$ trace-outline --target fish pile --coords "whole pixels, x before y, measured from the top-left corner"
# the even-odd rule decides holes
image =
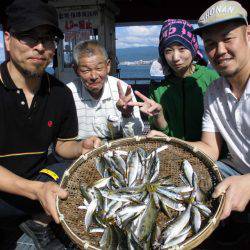
[[[94,233],[103,233],[99,244],[102,249],[167,249],[184,242],[188,237],[198,233],[201,228],[202,220],[202,216],[209,218],[213,213],[205,203],[205,195],[199,187],[197,175],[188,161],[184,160],[182,164],[182,170],[183,174],[179,175],[184,185],[176,186],[171,180],[171,176],[159,177],[160,165],[159,153],[169,147],[164,145],[149,153],[141,148],[128,152],[120,150],[107,151],[96,159],[96,167],[102,178],[89,185],[85,183],[80,183],[80,190],[84,200],[82,205],[77,208],[86,210],[84,222],[87,232]],[[157,218],[160,212],[164,215],[166,223],[162,231],[157,222]],[[173,211],[175,211],[176,216],[173,216]]]

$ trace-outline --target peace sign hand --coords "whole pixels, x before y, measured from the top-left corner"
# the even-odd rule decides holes
[[[162,106],[154,101],[154,100],[148,98],[144,95],[138,91],[135,91],[135,95],[139,97],[144,102],[129,102],[128,105],[131,106],[138,106],[140,109],[140,111],[149,116],[158,116],[163,115],[162,108]]]
[[[118,80],[117,84],[119,96],[119,99],[116,104],[117,109],[122,113],[122,116],[127,117],[131,116],[131,115],[133,111],[133,106],[129,106],[128,103],[132,101],[132,89],[130,85],[128,85],[126,90],[125,95],[122,88],[120,80],[119,82]]]

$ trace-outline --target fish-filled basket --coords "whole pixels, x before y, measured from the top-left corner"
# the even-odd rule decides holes
[[[141,137],[131,137],[110,142],[78,158],[64,174],[61,184],[69,193],[69,197],[65,200],[57,199],[57,210],[64,230],[76,245],[82,249],[191,249],[197,246],[209,236],[218,225],[224,202],[224,196],[215,199],[211,196],[216,186],[222,179],[217,166],[210,158],[197,149],[178,139],[158,137],[151,138]]]

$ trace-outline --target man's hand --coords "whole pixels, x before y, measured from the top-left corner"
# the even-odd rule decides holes
[[[154,100],[148,98],[144,95],[138,91],[135,91],[135,95],[136,95],[144,102],[129,102],[128,105],[133,106],[138,106],[140,109],[140,111],[149,116],[163,116],[162,106],[154,101]]]
[[[155,130],[151,130],[147,135],[148,138],[155,137],[169,137],[167,135],[160,131]]]
[[[80,141],[81,149],[81,154],[85,154],[89,152],[91,150],[97,148],[101,145],[101,140],[97,137],[95,136],[91,136],[93,137],[90,137],[84,140]]]
[[[131,116],[132,112],[133,112],[133,108],[132,106],[128,106],[128,103],[132,101],[132,94],[131,96],[132,90],[130,85],[128,85],[125,94],[124,93],[122,89],[121,82],[119,81],[118,80],[117,84],[119,96],[119,99],[116,104],[117,109],[122,113],[122,116],[127,117]]]
[[[58,194],[59,198],[63,199],[67,198],[68,194],[67,191],[59,187],[56,183],[50,182],[46,182],[44,183],[38,183],[40,184],[36,192],[37,199],[41,204],[47,215],[52,216],[56,223],[60,223],[60,222],[56,209],[56,197]]]
[[[216,187],[214,192],[213,194],[213,198],[216,198],[225,193],[225,203],[222,214],[220,219],[222,220],[226,218],[230,215],[231,211],[237,211],[241,212],[245,210],[245,208],[248,203],[250,199],[250,174],[244,174],[246,175],[237,176],[233,176],[229,177],[224,180]]]
[[[56,223],[60,223],[56,209],[56,195],[63,199],[67,198],[68,194],[65,190],[59,187],[56,183],[50,182],[45,182],[45,183],[38,181],[27,180],[27,179],[20,177],[1,166],[0,167],[0,191],[6,192],[11,194],[23,196],[32,200],[38,200],[41,204],[45,211],[49,216],[52,216]]]

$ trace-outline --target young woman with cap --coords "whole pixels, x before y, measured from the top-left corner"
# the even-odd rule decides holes
[[[149,116],[149,121],[152,128],[162,132],[157,132],[158,135],[167,135],[191,141],[200,140],[201,132],[201,123],[203,111],[203,96],[211,82],[218,78],[218,74],[214,71],[206,67],[201,65],[205,63],[200,52],[196,36],[192,32],[193,29],[191,24],[184,20],[169,19],[164,22],[160,32],[159,43],[159,54],[165,77],[160,83],[151,83],[150,90],[150,97],[148,98],[137,91],[134,93],[144,102],[130,103],[134,106],[140,106],[140,110],[144,113]]]

